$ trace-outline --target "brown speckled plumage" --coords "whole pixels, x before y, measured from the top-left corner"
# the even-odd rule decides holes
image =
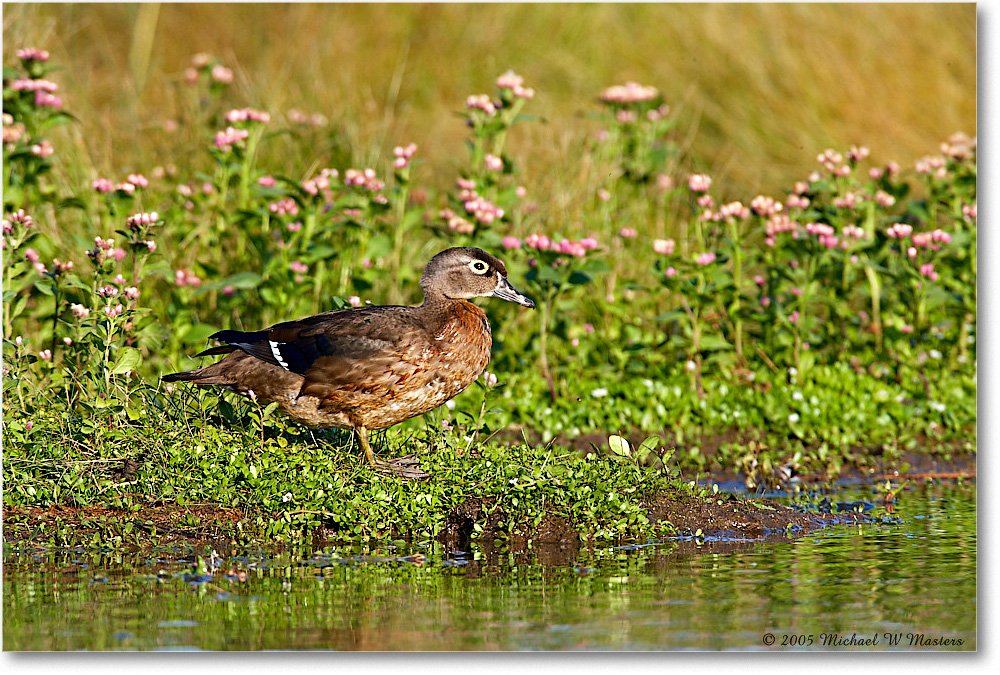
[[[197,370],[166,375],[163,380],[225,387],[246,395],[252,390],[260,402],[278,402],[280,409],[291,418],[314,429],[334,427],[355,430],[370,463],[375,464],[367,439],[367,431],[386,428],[435,408],[464,390],[480,375],[489,362],[492,339],[488,317],[468,298],[494,296],[530,307],[534,304],[508,285],[504,263],[478,248],[452,248],[437,254],[428,264],[420,281],[425,293],[424,304],[415,307],[379,306],[328,312],[298,321],[290,321],[256,332],[222,331],[211,336],[225,343],[200,355],[228,354],[222,361]]]

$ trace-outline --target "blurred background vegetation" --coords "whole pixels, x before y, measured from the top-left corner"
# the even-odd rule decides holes
[[[494,77],[511,67],[539,92],[530,109],[547,123],[519,127],[519,148],[531,148],[530,163],[520,167],[536,195],[551,189],[555,167],[565,177],[567,151],[599,128],[589,115],[602,88],[632,80],[659,88],[678,115],[686,152],[713,175],[722,192],[745,200],[762,191],[777,192],[814,170],[816,153],[829,146],[843,151],[854,143],[871,146],[874,162],[892,160],[909,165],[957,130],[976,135],[976,6],[972,4],[590,4],[236,5],[232,4],[7,4],[3,9],[4,62],[14,62],[13,51],[25,45],[47,49],[67,70],[53,74],[79,123],[73,131],[83,162],[97,177],[169,162],[180,166],[205,143],[184,136],[184,119],[174,134],[163,132],[163,121],[184,118],[184,72],[196,52],[212,53],[235,71],[235,100],[282,116],[292,109],[325,114],[336,131],[301,158],[303,174],[333,156],[364,164],[385,156],[397,143],[416,142],[426,163],[420,179],[433,187],[449,186],[464,155],[460,147],[467,133],[456,114],[469,93],[492,93]]]

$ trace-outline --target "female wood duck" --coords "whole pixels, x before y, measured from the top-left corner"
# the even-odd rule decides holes
[[[489,362],[492,343],[491,328],[485,313],[468,299],[492,296],[533,308],[535,303],[510,286],[504,262],[477,248],[462,247],[445,250],[431,258],[420,279],[425,301],[419,306],[376,306],[327,312],[301,320],[286,322],[252,333],[225,329],[210,336],[224,344],[201,352],[198,356],[229,354],[219,362],[196,370],[165,375],[162,380],[221,386],[266,403],[276,402],[287,416],[308,427],[351,429],[357,436],[369,465],[384,470],[388,465],[377,463],[368,440],[368,431],[386,428],[434,409],[464,390],[480,375]]]

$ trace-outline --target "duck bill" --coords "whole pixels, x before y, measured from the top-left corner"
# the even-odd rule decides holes
[[[512,287],[506,278],[501,276],[498,284],[492,296],[530,308],[535,308],[535,303]]]

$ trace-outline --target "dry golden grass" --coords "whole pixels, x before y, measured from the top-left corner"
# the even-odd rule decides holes
[[[539,92],[529,108],[547,123],[523,126],[512,140],[512,154],[524,163],[525,179],[537,195],[578,174],[580,154],[570,150],[597,127],[581,115],[594,110],[600,89],[629,79],[657,86],[680,115],[680,129],[690,140],[690,156],[713,174],[727,196],[744,199],[762,190],[776,191],[809,173],[820,150],[867,143],[877,161],[895,159],[905,165],[930,152],[953,131],[976,134],[976,10],[974,4],[590,5],[311,5],[113,4],[4,5],[4,61],[10,64],[15,48],[32,45],[48,49],[66,70],[55,75],[68,108],[80,117],[81,153],[96,171],[148,170],[151,163],[184,162],[179,155],[202,152],[152,131],[164,119],[178,114],[185,91],[180,79],[194,52],[220,55],[236,72],[234,103],[254,105],[279,114],[292,108],[323,112],[346,134],[355,163],[372,163],[399,142],[415,141],[430,165],[420,179],[442,186],[452,181],[466,131],[454,114],[469,93],[492,92],[494,76],[511,67]]]

